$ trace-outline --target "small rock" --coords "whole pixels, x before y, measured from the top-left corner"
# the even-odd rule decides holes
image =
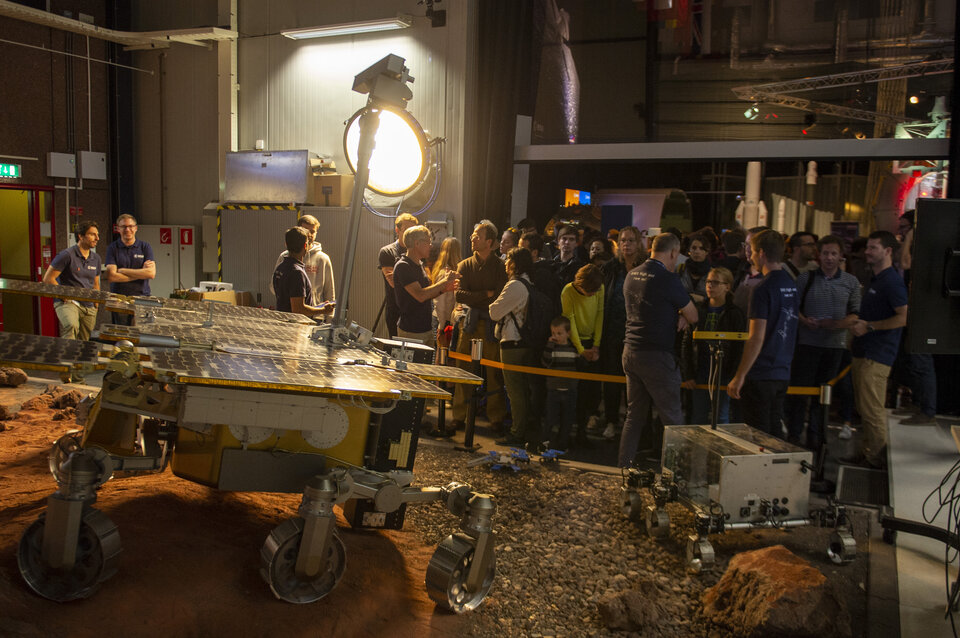
[[[17,387],[21,385],[27,381],[27,376],[25,372],[19,368],[7,367],[0,367],[0,386]]]

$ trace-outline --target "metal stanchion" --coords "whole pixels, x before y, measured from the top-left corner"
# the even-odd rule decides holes
[[[811,479],[811,491],[818,493],[833,493],[835,490],[835,483],[824,478],[824,467],[827,450],[826,435],[826,430],[829,420],[830,407],[832,398],[832,386],[828,384],[824,384],[820,386],[819,400],[822,413],[822,438],[820,448],[816,451],[815,468],[814,473]]]
[[[446,432],[445,421],[445,417],[446,399],[440,399],[438,409],[437,431],[442,434]],[[449,349],[445,346],[440,346],[438,352],[438,358],[437,363],[444,366],[448,364],[448,355]],[[446,383],[442,382],[439,384],[442,389],[446,390]]]
[[[465,425],[465,433],[463,446],[460,446],[454,449],[472,452],[480,446],[473,444],[475,423],[481,389],[484,385],[476,385],[474,389],[468,408]],[[478,376],[483,376],[483,371],[480,361],[482,357],[483,345],[483,339],[471,339],[471,350],[472,372]]]

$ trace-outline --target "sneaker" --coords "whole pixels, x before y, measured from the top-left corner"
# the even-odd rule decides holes
[[[928,415],[921,412],[914,415],[908,418],[905,418],[900,421],[900,425],[928,425],[936,423],[934,416]]]
[[[496,440],[495,444],[500,446],[515,447],[523,447],[526,445],[526,441],[520,437],[516,437],[512,435],[507,436]]]
[[[921,411],[917,407],[912,405],[908,405],[891,411],[894,416],[911,416],[916,414]]]
[[[852,438],[853,434],[853,430],[849,423],[844,423],[837,437],[842,440],[848,440]]]
[[[617,429],[614,423],[608,423],[602,434],[603,438],[609,440],[613,440],[617,434]]]

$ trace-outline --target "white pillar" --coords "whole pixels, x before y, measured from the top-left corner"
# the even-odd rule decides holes
[[[761,162],[757,161],[752,161],[747,163],[746,181],[743,218],[743,229],[747,230],[758,225],[760,213],[759,205],[761,176]]]

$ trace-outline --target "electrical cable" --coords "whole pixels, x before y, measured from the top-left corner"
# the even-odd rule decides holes
[[[960,460],[958,460],[943,477],[937,487],[932,490],[924,500],[921,512],[926,523],[930,524],[947,508],[946,530],[951,534],[960,534],[960,496],[957,489],[960,484]],[[957,558],[958,552],[950,543],[946,543],[944,557],[944,578],[947,601],[947,608],[945,616],[949,617],[953,634],[956,638],[958,633],[953,611],[960,591],[960,573],[951,585],[950,572],[950,566]],[[927,510],[935,494],[937,495],[938,505],[937,509],[930,515]],[[949,483],[949,489],[944,490]]]

